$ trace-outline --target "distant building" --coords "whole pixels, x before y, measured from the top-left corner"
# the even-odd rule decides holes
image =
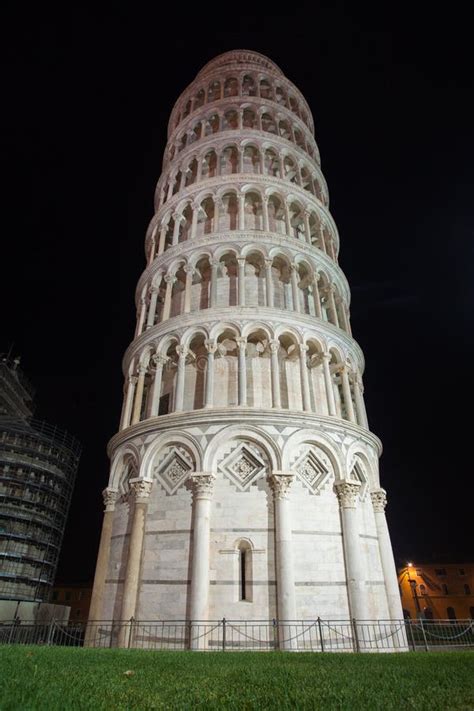
[[[410,563],[405,567],[399,569],[399,583],[404,616],[412,618],[439,619],[474,619],[474,563]]]
[[[1,356],[0,361],[0,600],[11,600],[41,602],[49,599],[50,589],[53,583],[81,450],[79,442],[69,434],[44,422],[32,418],[34,408],[33,389],[19,368],[19,360]]]
[[[57,581],[52,590],[50,600],[54,604],[70,606],[70,611],[69,620],[72,622],[87,622],[92,592],[92,582]]]

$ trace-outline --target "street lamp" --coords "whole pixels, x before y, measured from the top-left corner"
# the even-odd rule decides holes
[[[416,590],[417,583],[416,580],[411,578],[410,574],[410,570],[413,566],[414,563],[408,562],[407,566],[407,570],[408,580],[411,587],[413,597],[415,602],[416,614],[419,619],[421,616],[421,609],[419,601]]]

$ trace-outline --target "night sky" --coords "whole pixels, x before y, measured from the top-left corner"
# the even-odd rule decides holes
[[[203,16],[181,12],[162,17],[157,4],[154,14],[79,9],[52,16],[22,8],[4,16],[6,59],[3,75],[2,159],[5,176],[1,261],[2,319],[0,350],[21,354],[23,370],[37,389],[37,416],[67,429],[82,441],[83,450],[58,573],[61,579],[88,580],[93,574],[102,518],[101,492],[108,480],[107,440],[116,432],[120,415],[123,383],[121,360],[135,327],[134,290],[144,266],[144,236],[153,214],[153,192],[161,170],[168,118],[176,99],[206,62],[223,51],[241,48],[259,51],[275,61],[306,97],[312,112],[333,214],[341,237],[340,263],[352,289],[352,332],[366,354],[365,395],[371,429],[382,439],[381,482],[388,492],[387,514],[397,560],[472,561],[472,450],[474,335],[473,170],[474,162],[473,59],[470,55],[469,21],[450,3],[449,18],[402,5],[375,11],[355,3],[349,10],[336,3],[330,11],[315,3],[291,16],[246,16],[238,14],[239,5],[202,6]]]

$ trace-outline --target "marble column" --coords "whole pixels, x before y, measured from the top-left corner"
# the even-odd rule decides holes
[[[269,224],[268,203],[268,198],[264,197],[262,201],[263,219],[263,229],[268,232],[269,230]]]
[[[327,253],[325,240],[324,229],[324,225],[321,221],[320,223],[319,230],[319,241],[320,249],[325,253]]]
[[[217,287],[219,260],[212,259],[210,260],[211,272],[211,276],[210,299],[210,304],[211,308],[217,306],[217,300],[218,294]]]
[[[270,258],[265,258],[265,269],[266,291],[266,305],[271,308],[274,306],[273,289],[272,268],[273,260]]]
[[[308,373],[307,360],[307,356],[308,346],[305,344],[300,344],[299,347],[300,369],[302,396],[302,405],[304,411],[311,411],[311,402]]]
[[[269,344],[271,355],[271,370],[272,392],[272,404],[273,408],[281,409],[280,377],[280,370],[279,366],[278,353],[280,346],[279,340],[271,340]]]
[[[184,389],[186,357],[187,357],[189,351],[185,346],[179,345],[175,347],[178,355],[178,364],[176,381],[175,402],[174,412],[182,411],[184,406]]]
[[[103,608],[105,585],[110,555],[111,540],[115,505],[119,495],[117,490],[108,487],[102,491],[105,509],[97,559],[95,571],[94,582],[88,618],[89,623],[101,620],[103,619]],[[84,646],[94,646],[96,629],[94,625],[88,626],[86,632]]]
[[[292,649],[296,647],[295,640],[290,639],[293,630],[290,625],[280,624],[296,620],[296,606],[293,555],[292,530],[289,496],[289,490],[294,477],[292,473],[274,471],[269,479],[273,492],[275,516],[275,548],[278,618],[280,625],[280,631],[279,641],[281,649]]]
[[[172,298],[172,289],[174,284],[178,279],[174,276],[168,275],[164,277],[166,288],[162,319],[162,323],[170,318]]]
[[[135,389],[138,378],[134,375],[129,375],[128,380],[126,393],[125,400],[125,405],[121,425],[121,429],[128,427],[130,423],[131,410],[134,397]]]
[[[247,406],[247,382],[246,359],[246,353],[247,339],[244,337],[238,337],[236,340],[239,350],[238,359],[238,391],[239,395],[238,400],[240,406]]]
[[[167,225],[165,225],[161,227],[160,234],[158,250],[158,255],[162,255],[165,250],[165,243],[167,231]]]
[[[207,340],[205,342],[205,346],[207,350],[206,386],[205,395],[205,408],[212,408],[214,404],[214,358],[217,348],[217,344],[215,341]]]
[[[238,306],[245,306],[245,269],[246,259],[243,257],[237,257],[238,267]]]
[[[335,489],[340,508],[348,593],[351,618],[358,620],[365,620],[369,618],[367,607],[368,594],[365,585],[366,577],[362,557],[357,506],[359,496],[360,484],[353,482],[341,482],[335,485]]]
[[[299,313],[301,309],[300,305],[298,281],[298,266],[294,263],[290,265],[291,273],[291,279],[293,310]]]
[[[369,427],[365,405],[363,395],[363,386],[360,377],[358,373],[353,373],[353,384],[357,417],[358,424],[363,427],[369,429]]]
[[[142,333],[145,320],[146,310],[146,301],[143,295],[140,300],[140,307],[138,315],[137,326],[136,330],[135,337],[139,336]]]
[[[348,367],[344,364],[340,369],[341,378],[344,401],[346,413],[349,421],[356,423],[357,421],[355,415],[352,398],[351,390],[348,373]]]
[[[125,623],[136,616],[136,610],[140,578],[140,572],[147,508],[153,482],[149,480],[135,478],[130,480],[131,494],[134,500],[133,511],[133,516],[130,537],[120,619]],[[127,647],[131,643],[130,634],[130,625],[125,624],[121,629],[119,635],[119,647]]]
[[[237,196],[238,200],[238,230],[245,230],[245,194],[240,194]]]
[[[329,415],[334,417],[336,414],[336,406],[334,394],[332,378],[330,370],[330,362],[332,357],[330,353],[323,353],[322,356],[323,367],[323,371]]]
[[[176,213],[174,215],[173,213],[174,225],[172,239],[172,246],[176,246],[178,243],[179,233],[179,229],[181,221],[181,215],[180,215]]]
[[[211,501],[213,493],[215,475],[211,473],[196,472],[190,476],[193,487],[193,526],[191,572],[190,599],[190,622],[207,622],[209,613],[210,533]],[[197,648],[201,646],[199,640],[194,640],[191,630],[191,648]]]
[[[192,283],[195,270],[192,266],[185,266],[184,270],[186,274],[185,289],[184,309],[184,313],[189,313],[191,310]]]
[[[338,327],[339,327],[339,323],[335,301],[334,294],[334,287],[331,283],[325,290],[328,301],[331,323]]]
[[[157,354],[152,357],[152,360],[155,366],[155,373],[151,397],[150,417],[154,417],[158,416],[159,408],[159,404],[161,393],[163,366],[170,360],[167,356]]]
[[[386,519],[385,510],[387,499],[386,493],[384,489],[378,489],[371,492],[371,496],[378,539],[380,557],[385,584],[389,615],[391,620],[403,620],[403,614],[399,590],[397,573]]]
[[[200,208],[200,204],[193,203],[192,206],[193,213],[192,214],[191,231],[190,238],[191,240],[195,238],[196,236],[198,217]],[[198,163],[199,167],[201,167],[201,163]]]
[[[150,297],[150,301],[146,326],[147,329],[151,328],[154,324],[155,320],[156,312],[157,301],[159,292],[159,286],[153,285],[150,291],[151,295]]]
[[[313,285],[313,292],[314,308],[316,317],[321,319],[323,318],[322,314],[321,301],[318,283],[319,275],[315,273],[312,285]]]
[[[147,372],[147,366],[144,364],[140,364],[138,374],[139,372],[137,383],[135,395],[134,404],[131,422],[131,425],[138,423],[140,420],[144,388],[145,377]]]

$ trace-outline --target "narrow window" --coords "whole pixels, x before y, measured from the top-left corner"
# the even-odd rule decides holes
[[[246,553],[245,549],[241,549],[240,552],[240,600],[247,600],[246,593]]]
[[[468,584],[464,584],[464,591],[465,595],[470,595],[471,593],[470,586]]]
[[[449,619],[451,620],[455,620],[457,619],[456,616],[455,611],[453,607],[447,607],[447,614]]]
[[[447,595],[449,594],[448,588],[446,584],[443,584],[442,586],[444,594]]]

